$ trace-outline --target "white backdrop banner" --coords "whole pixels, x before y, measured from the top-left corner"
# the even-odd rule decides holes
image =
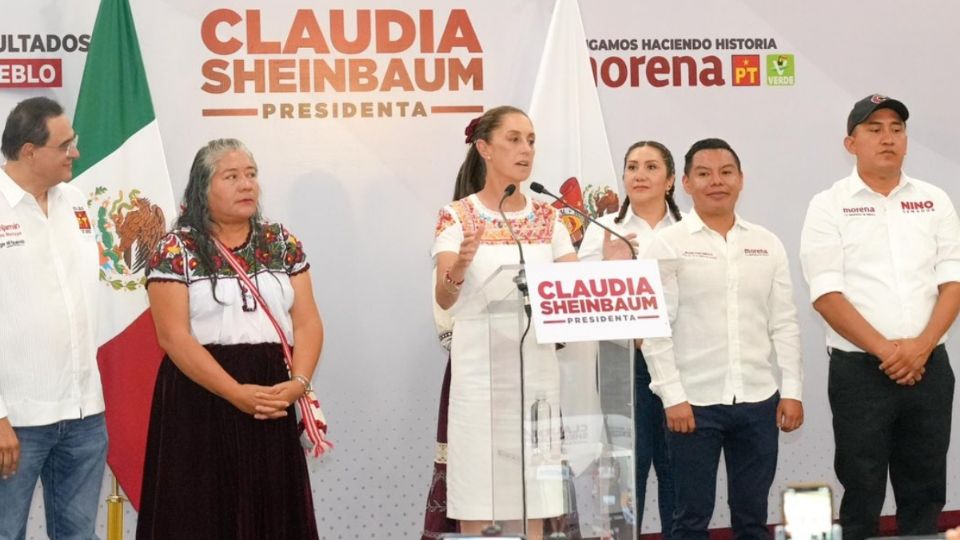
[[[328,338],[314,383],[334,424],[335,453],[310,465],[319,524],[324,538],[414,538],[419,534],[432,465],[437,403],[445,361],[432,325],[429,252],[437,209],[451,199],[456,171],[464,157],[463,129],[483,109],[502,104],[529,105],[554,6],[554,0],[467,0],[454,4],[439,0],[369,0],[363,3],[320,0],[251,0],[245,3],[205,0],[133,1],[133,11],[175,196],[180,198],[194,153],[210,138],[238,137],[252,149],[260,166],[264,215],[287,225],[304,241]],[[811,308],[797,258],[800,228],[809,198],[849,172],[854,163],[842,146],[846,116],[855,101],[876,91],[898,98],[910,108],[908,174],[936,184],[960,201],[960,112],[954,95],[958,77],[944,58],[960,44],[954,25],[960,6],[949,0],[932,0],[919,5],[892,0],[841,3],[818,0],[791,4],[745,0],[646,2],[608,0],[580,5],[589,63],[597,92],[615,178],[581,178],[582,205],[595,212],[616,204],[623,153],[636,140],[657,140],[672,149],[679,168],[689,144],[704,137],[724,137],[740,153],[745,177],[740,214],[776,232],[790,253],[803,341],[806,423],[799,431],[782,436],[778,472],[770,498],[770,522],[780,520],[777,494],[786,484],[824,480],[840,492],[834,476],[831,419],[826,395],[827,365],[822,323]],[[39,93],[57,98],[73,113],[98,2],[38,0],[26,3],[5,1],[0,31],[0,118],[22,99]],[[948,462],[947,510],[960,509],[960,449],[954,443]],[[549,159],[535,164],[533,179],[553,188],[575,174],[549,178]],[[729,526],[725,486],[721,475],[713,527]],[[659,531],[654,489],[648,489],[643,531]],[[547,139],[566,124],[537,116],[533,126]],[[42,512],[35,506],[28,536],[42,537]],[[131,537],[136,518],[131,511],[125,524]],[[883,513],[893,513],[893,497],[889,495]],[[678,193],[681,209],[689,209],[689,199]],[[955,337],[947,350],[960,355]],[[954,415],[954,442],[960,420]]]

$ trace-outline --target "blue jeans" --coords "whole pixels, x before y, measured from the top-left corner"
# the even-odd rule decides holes
[[[675,504],[675,487],[667,449],[665,415],[662,401],[650,389],[651,377],[645,360],[640,350],[636,350],[634,366],[635,393],[634,398],[634,417],[636,444],[635,474],[636,488],[637,527],[639,531],[642,524],[648,475],[652,464],[657,477],[658,501],[662,536],[663,540],[670,540],[673,523],[673,515]]]
[[[25,538],[27,519],[38,477],[42,483],[46,516],[47,535],[52,539],[88,540],[97,538],[95,534],[96,519],[104,473],[107,444],[107,437],[104,414],[98,414],[81,419],[61,421],[50,425],[14,428],[20,444],[20,458],[18,472],[5,480],[0,480],[0,540],[21,540]]]
[[[708,540],[707,528],[714,510],[717,471],[722,450],[727,470],[727,490],[734,540],[758,540],[771,538],[767,526],[768,494],[776,472],[779,433],[776,423],[776,411],[779,401],[779,392],[761,402],[726,405],[694,406],[695,432],[688,434],[669,432],[667,437],[677,494],[673,533],[674,540]]]

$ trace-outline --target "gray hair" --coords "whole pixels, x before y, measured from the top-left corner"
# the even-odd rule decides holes
[[[247,155],[256,168],[256,162],[251,152],[241,141],[231,138],[223,138],[210,141],[197,152],[191,167],[187,186],[183,195],[181,213],[177,221],[177,228],[191,228],[193,238],[197,247],[196,256],[206,268],[213,269],[213,258],[217,253],[211,230],[212,220],[209,209],[209,192],[212,179],[216,172],[218,163],[229,151],[240,151]],[[259,209],[251,219],[251,237],[254,242],[260,242],[259,233],[262,218]],[[213,297],[217,302],[221,302],[216,295],[217,272],[212,272],[210,281]]]
[[[222,138],[212,140],[198,150],[190,170],[188,182],[182,201],[182,212],[177,222],[179,227],[190,226],[203,235],[208,235],[209,224],[212,222],[209,213],[208,198],[211,180],[216,172],[217,164],[224,154],[233,151],[243,152],[256,167],[256,162],[253,155],[243,142],[233,138]],[[259,219],[259,210],[256,218]]]

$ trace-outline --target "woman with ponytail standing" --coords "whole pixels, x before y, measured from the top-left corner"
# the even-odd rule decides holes
[[[447,446],[438,453],[438,462],[446,458],[446,517],[456,521],[460,532],[479,535],[492,519],[507,521],[507,530],[515,528],[521,506],[519,477],[508,480],[517,484],[506,486],[499,474],[497,481],[497,512],[492,508],[493,470],[491,416],[501,414],[491,409],[489,341],[485,304],[479,292],[484,283],[500,266],[519,263],[518,249],[497,207],[501,205],[509,224],[522,246],[527,263],[577,260],[571,240],[554,207],[523,195],[518,187],[531,175],[535,150],[535,134],[529,118],[520,109],[504,106],[491,109],[470,123],[465,132],[468,152],[458,174],[455,194],[461,197],[440,210],[432,252],[435,276],[434,300],[439,307],[449,313],[453,322],[447,424]],[[524,347],[526,400],[532,404],[537,395],[558,404],[559,372],[553,345],[537,345],[529,337]],[[565,513],[561,481],[526,475],[528,539],[543,538],[544,520]],[[559,445],[559,420],[550,433]],[[436,532],[424,531],[424,538],[431,538]],[[506,195],[510,185],[516,190]]]
[[[625,156],[623,178],[626,197],[617,215],[609,214],[600,218],[601,222],[622,234],[635,233],[639,247],[637,254],[641,257],[651,242],[657,230],[681,220],[682,216],[673,198],[675,187],[675,167],[672,155],[663,144],[653,141],[642,141],[631,145]],[[641,340],[636,340],[634,371],[635,388],[634,413],[636,449],[635,458],[635,470],[637,501],[637,523],[638,531],[642,523],[647,480],[651,464],[655,470],[658,482],[658,499],[663,540],[670,540],[675,499],[674,487],[666,447],[664,410],[661,400],[648,388],[651,380],[648,368],[640,348]],[[598,227],[588,227],[578,253],[580,260],[599,260],[613,258],[609,252],[612,244],[604,241],[605,231]]]

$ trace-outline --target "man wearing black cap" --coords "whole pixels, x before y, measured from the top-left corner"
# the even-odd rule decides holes
[[[811,199],[801,237],[801,260],[814,307],[828,324],[826,339],[830,356],[828,393],[832,412],[836,448],[835,471],[845,490],[839,514],[845,540],[857,540],[876,535],[885,494],[888,470],[896,498],[899,534],[933,534],[946,497],[946,458],[950,435],[954,377],[943,344],[960,307],[960,223],[947,193],[933,185],[907,176],[901,170],[907,147],[906,122],[910,113],[903,103],[875,93],[856,103],[849,115],[844,146],[857,159],[853,173]]]

